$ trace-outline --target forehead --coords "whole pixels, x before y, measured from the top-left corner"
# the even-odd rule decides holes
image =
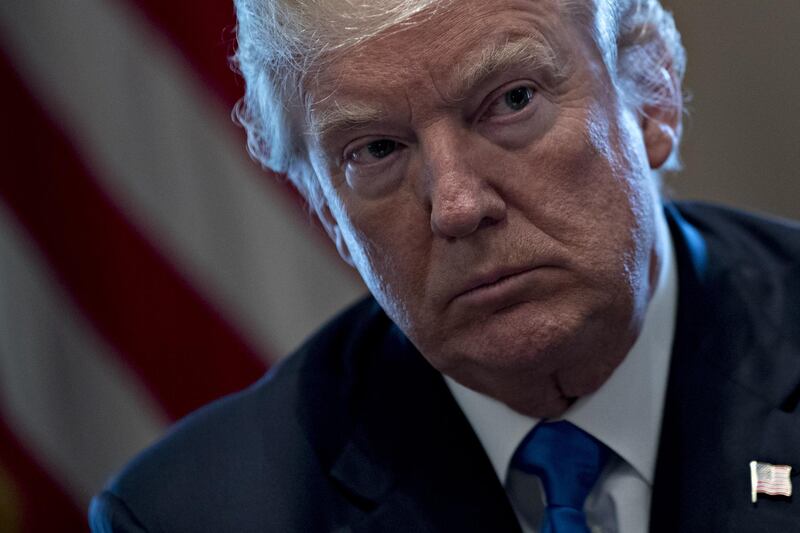
[[[366,99],[387,94],[396,89],[411,93],[418,89],[427,88],[452,76],[457,66],[463,66],[488,46],[515,38],[530,37],[557,52],[564,52],[574,45],[574,24],[562,6],[564,0],[457,0],[443,7],[430,9],[415,16],[395,28],[327,58],[305,83],[306,103],[312,112],[316,106],[325,108],[341,98]]]

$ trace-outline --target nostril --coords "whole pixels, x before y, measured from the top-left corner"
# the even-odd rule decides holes
[[[488,217],[484,217],[479,224],[477,230],[487,228],[495,225],[501,222],[502,219]]]

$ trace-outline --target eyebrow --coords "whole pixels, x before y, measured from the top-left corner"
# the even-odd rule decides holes
[[[530,35],[514,38],[507,37],[505,41],[493,43],[473,54],[469,55],[454,68],[455,73],[453,88],[447,97],[455,101],[460,100],[474,88],[480,85],[497,74],[518,66],[523,65],[527,68],[545,73],[548,77],[547,81],[556,82],[565,77],[564,66],[553,48],[543,39]]]
[[[447,92],[446,97],[449,101],[456,102],[462,100],[475,87],[485,82],[496,74],[521,65],[531,69],[546,73],[550,82],[557,82],[564,77],[564,68],[553,48],[547,43],[539,38],[529,35],[513,38],[507,37],[505,41],[495,42],[481,49],[476,53],[469,54],[453,69],[454,75],[452,83],[453,89]],[[309,116],[309,123],[313,125],[310,132],[324,138],[338,131],[360,128],[378,122],[387,115],[386,110],[381,106],[363,102],[342,103],[335,101],[331,108],[314,117]]]
[[[309,123],[314,124],[310,131],[323,138],[337,131],[356,129],[379,121],[387,115],[383,107],[361,102],[354,102],[345,104],[335,101],[331,108],[323,112],[318,116],[309,117]]]

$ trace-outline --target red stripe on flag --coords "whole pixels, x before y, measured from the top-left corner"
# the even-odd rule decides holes
[[[0,76],[6,104],[0,146],[4,167],[0,180],[0,194],[31,235],[81,310],[142,380],[171,417],[177,418],[217,397],[246,386],[265,372],[266,364],[229,324],[189,284],[131,224],[95,181],[67,138],[46,115],[15,73],[7,58],[0,53]]]
[[[243,95],[243,84],[238,76],[229,68],[228,58],[234,51],[234,38],[235,16],[232,2],[198,2],[194,0],[129,0],[129,2],[146,16],[154,26],[160,29],[173,43],[193,67],[202,80],[222,101],[228,109]]]
[[[84,512],[68,495],[60,484],[53,480],[35,459],[29,455],[26,449],[18,440],[4,419],[0,415],[0,467],[10,475],[17,507],[11,510],[17,515],[11,518],[11,524],[4,524],[0,520],[0,531],[16,531],[12,527],[17,526],[19,532],[33,532],[56,531],[68,533],[86,531],[88,526]],[[11,517],[5,517],[6,522]]]

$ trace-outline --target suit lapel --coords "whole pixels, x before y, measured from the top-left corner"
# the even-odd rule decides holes
[[[753,277],[744,258],[730,256],[729,248],[710,245],[674,208],[667,208],[678,259],[680,287],[678,320],[663,421],[651,511],[651,532],[696,531],[788,531],[787,525],[791,520],[796,528],[800,515],[797,504],[767,499],[755,506],[750,503],[749,460],[800,464],[800,421],[795,413],[781,410],[791,398],[798,376],[783,371],[781,363],[791,354],[780,354],[781,334],[773,316],[761,306],[782,283]]]
[[[364,510],[363,517],[350,524],[347,530],[355,532],[413,532],[438,531],[480,532],[492,531],[519,532],[519,527],[504,490],[471,427],[451,396],[440,374],[429,365],[395,326],[387,325],[381,341],[373,345],[354,369],[358,376],[353,382],[352,393],[347,402],[351,407],[352,430],[331,465],[329,474],[354,503]]]

